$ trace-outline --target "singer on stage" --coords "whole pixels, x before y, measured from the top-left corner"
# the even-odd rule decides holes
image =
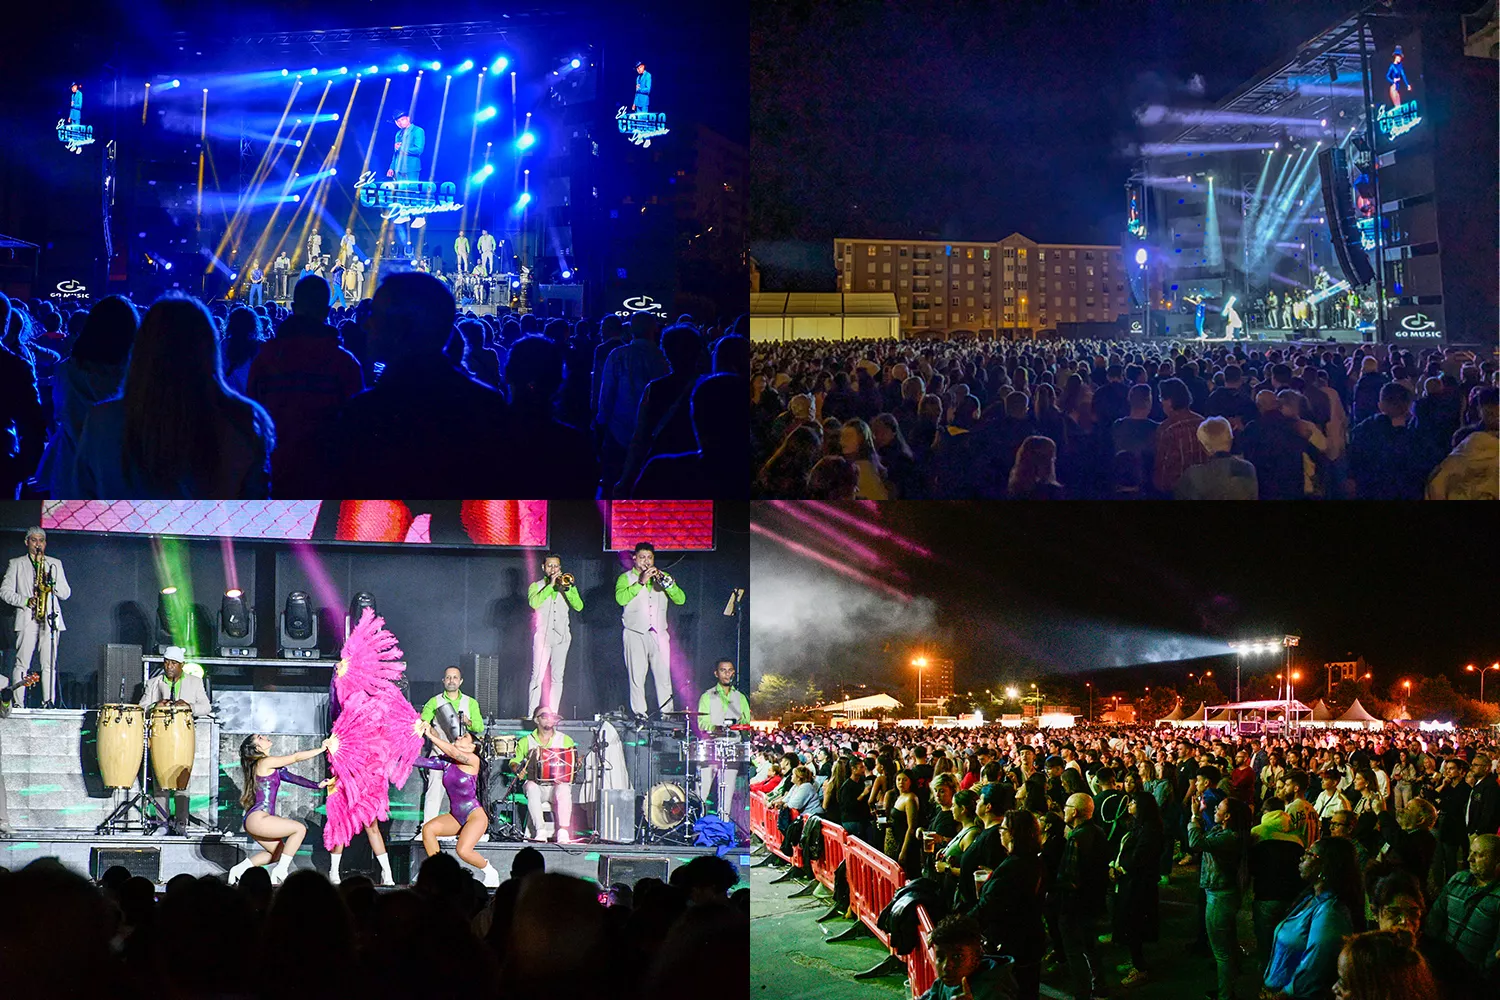
[[[31,527],[24,538],[28,554],[10,560],[0,587],[0,600],[15,607],[16,656],[11,677],[18,708],[24,697],[23,681],[35,650],[40,658],[43,708],[55,707],[55,661],[60,632],[65,629],[60,602],[71,597],[71,592],[60,559],[45,556],[46,534],[41,527]]]
[[[674,706],[670,669],[670,643],[666,615],[668,601],[681,606],[685,601],[685,594],[672,578],[654,566],[655,549],[651,542],[642,542],[635,545],[632,570],[621,574],[616,583],[616,599],[623,609],[622,617],[624,654],[630,685],[630,707],[636,715],[646,715],[649,709],[644,688],[648,669],[655,681],[656,697],[653,708],[663,712],[672,711]]]

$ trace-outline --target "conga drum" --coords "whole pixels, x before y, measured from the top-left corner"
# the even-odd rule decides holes
[[[99,712],[97,746],[101,772],[106,786],[113,788],[130,788],[140,768],[144,746],[145,720],[144,710],[140,705],[111,703],[102,706]]]
[[[159,704],[151,707],[149,714],[150,734],[150,753],[153,772],[158,786],[163,789],[186,790],[191,772],[195,751],[195,724],[191,707],[186,705]]]

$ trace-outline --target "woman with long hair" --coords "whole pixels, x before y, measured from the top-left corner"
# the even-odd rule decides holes
[[[841,813],[837,794],[839,789],[849,778],[851,770],[848,758],[840,756],[833,763],[827,778],[823,783],[822,796],[822,816],[828,822],[838,825],[842,822]]]
[[[871,429],[863,419],[853,418],[844,422],[840,428],[839,445],[843,457],[854,464],[859,474],[858,490],[862,499],[885,500],[890,498],[885,483],[886,470],[876,450]]]
[[[889,413],[880,413],[874,417],[871,423],[871,431],[878,456],[887,471],[887,478],[895,499],[917,499],[920,494],[920,480],[912,451],[906,441],[897,418]]]
[[[286,876],[293,858],[306,835],[306,825],[299,821],[276,815],[276,800],[282,780],[307,788],[324,788],[332,782],[331,778],[318,781],[304,778],[286,769],[290,765],[310,760],[330,750],[331,738],[318,747],[282,756],[270,756],[271,739],[263,734],[251,734],[241,743],[242,793],[239,804],[245,809],[244,828],[261,846],[262,850],[238,863],[229,871],[229,883],[234,885],[247,869],[277,863],[271,874],[272,884],[279,884]]]
[[[821,456],[822,441],[817,430],[809,423],[794,428],[762,467],[756,484],[759,494],[765,498],[800,499],[806,497],[809,476],[813,467]]]
[[[1274,931],[1272,949],[1264,980],[1266,988],[1298,998],[1326,997],[1338,978],[1338,957],[1345,937],[1364,928],[1364,890],[1354,842],[1346,837],[1322,837],[1304,853],[1299,863],[1299,874],[1310,886],[1294,904]]]
[[[120,396],[98,404],[88,414],[78,447],[78,496],[86,498],[225,499],[263,499],[270,496],[269,456],[274,446],[274,425],[264,409],[224,384],[215,325],[200,301],[173,293],[151,305],[135,339]]]
[[[903,770],[896,776],[895,787],[896,797],[889,810],[884,843],[884,853],[901,865],[908,878],[915,878],[920,873],[922,856],[918,834],[920,803],[913,789],[913,777],[911,771]]]
[[[1023,440],[1017,451],[1015,461],[1010,473],[1007,495],[1009,499],[1028,500],[1055,500],[1064,498],[1064,491],[1056,476],[1057,447],[1053,439],[1038,435],[1032,435]]]
[[[1121,986],[1133,986],[1145,981],[1146,974],[1143,968],[1143,945],[1157,940],[1159,929],[1159,877],[1164,839],[1163,827],[1156,798],[1143,789],[1129,794],[1127,807],[1130,821],[1110,871],[1116,895],[1114,909],[1113,939],[1127,945],[1131,956],[1130,965],[1121,982]]]
[[[1342,1000],[1436,1000],[1442,996],[1431,967],[1418,949],[1416,940],[1410,932],[1403,930],[1377,930],[1355,935],[1348,939],[1339,953],[1333,996]]]
[[[250,366],[262,344],[260,318],[254,311],[245,307],[236,307],[230,311],[226,320],[224,337],[221,343],[222,359],[222,371],[225,384],[241,395],[245,394]]]
[[[1035,1000],[1039,993],[1042,958],[1046,943],[1046,932],[1042,916],[1042,895],[1047,871],[1041,857],[1041,833],[1035,814],[1021,809],[1012,809],[1005,813],[999,826],[1001,842],[1007,853],[980,890],[977,902],[968,912],[983,925],[986,948],[1013,958],[1019,1000]]]
[[[1237,917],[1248,880],[1247,861],[1250,825],[1249,807],[1241,800],[1225,797],[1215,807],[1214,830],[1205,833],[1202,816],[1207,801],[1202,794],[1194,798],[1188,828],[1189,849],[1201,850],[1200,886],[1206,895],[1205,923],[1209,945],[1217,964],[1217,1000],[1233,1000],[1242,957],[1237,938]]]
[[[139,317],[132,302],[122,296],[107,296],[90,310],[70,356],[55,368],[53,383],[53,407],[55,425],[39,470],[39,478],[48,485],[51,498],[78,497],[76,482],[77,448],[86,418],[94,405],[118,395],[139,324]]]
[[[434,725],[428,723],[426,735],[443,755],[442,759],[423,757],[417,759],[416,766],[443,771],[442,779],[450,804],[450,812],[437,816],[422,826],[422,841],[428,857],[439,854],[438,837],[457,836],[456,852],[459,858],[480,871],[483,884],[490,889],[500,884],[499,871],[474,850],[474,846],[488,832],[489,818],[481,803],[478,789],[482,760],[475,752],[474,735],[466,730],[453,744],[444,740]]]

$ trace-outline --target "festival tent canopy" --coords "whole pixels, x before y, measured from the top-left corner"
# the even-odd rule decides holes
[[[751,340],[755,342],[815,339],[839,341],[857,339],[897,339],[900,334],[900,313],[893,293],[816,293],[758,292],[751,295]]]
[[[1174,708],[1172,712],[1158,720],[1158,722],[1174,722],[1182,720],[1184,717],[1182,711],[1182,704],[1180,701]]]
[[[901,702],[887,694],[883,693],[816,706],[815,711],[843,714],[853,714],[870,712],[881,709],[892,710],[901,707]]]
[[[1345,713],[1334,722],[1335,726],[1346,728],[1364,728],[1375,729],[1383,727],[1383,722],[1363,708],[1357,698]]]
[[[1312,714],[1309,721],[1316,722],[1330,722],[1334,720],[1332,714],[1323,699],[1319,699],[1311,708]]]

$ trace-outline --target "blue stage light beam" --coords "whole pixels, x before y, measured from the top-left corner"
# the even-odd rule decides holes
[[[494,105],[483,108],[475,115],[476,121],[486,121],[495,117],[497,113],[497,109]]]
[[[504,56],[498,56],[490,66],[491,72],[503,72],[510,64],[508,58]]]
[[[576,69],[581,68],[581,60],[577,58],[573,58],[570,63],[571,68]]]
[[[429,68],[435,71],[441,70],[442,66],[441,62],[437,60],[434,60],[426,64]]]
[[[478,185],[483,184],[487,178],[493,174],[494,170],[493,165],[486,164],[471,177],[471,184]]]
[[[405,73],[410,70],[410,64],[406,63],[402,63],[397,67],[400,72]]]
[[[1207,207],[1204,225],[1205,234],[1204,255],[1204,263],[1206,267],[1219,268],[1223,266],[1223,244],[1217,208],[1217,199],[1213,176],[1209,175],[1208,182]]]
[[[519,197],[517,201],[517,208],[525,208],[531,202],[532,198],[530,192],[523,192]]]
[[[520,150],[525,150],[531,148],[535,143],[535,135],[528,131],[523,133],[516,139],[516,147]]]
[[[379,67],[375,65],[371,65],[365,68],[365,72],[371,74],[375,74],[379,72]]]

